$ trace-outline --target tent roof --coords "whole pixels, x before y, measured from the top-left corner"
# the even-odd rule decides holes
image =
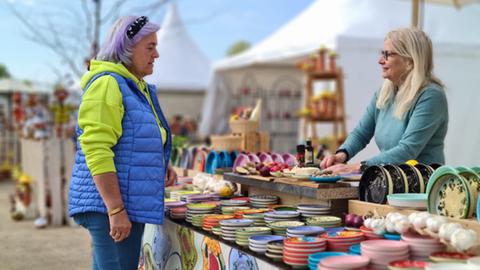
[[[338,0],[334,1],[326,0],[317,0],[302,12],[275,32],[247,51],[237,56],[220,60],[214,64],[214,68],[219,70],[258,64],[275,62],[284,63],[311,53],[322,45],[335,49],[337,38],[343,36],[382,40],[387,32],[395,28],[409,26],[411,17],[411,1],[387,0]],[[480,5],[476,3],[459,9],[447,5],[425,4],[424,29],[435,43],[471,44],[480,45],[480,35],[473,34],[474,29],[480,22]],[[379,43],[379,49],[383,46]]]
[[[211,69],[211,65],[210,61],[196,45],[189,35],[185,27],[176,10],[176,7],[173,3],[168,10],[161,28],[157,34],[157,39],[158,43],[157,48],[160,56],[155,62],[153,74],[145,78],[146,81],[156,85],[159,90],[165,89],[170,90],[205,91],[209,78]]]
[[[16,79],[6,78],[4,79],[0,79],[0,93],[10,93],[17,92],[26,93],[45,94],[49,94],[53,92],[53,87],[47,83],[34,82],[30,85]]]

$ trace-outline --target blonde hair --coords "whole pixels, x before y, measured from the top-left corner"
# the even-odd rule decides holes
[[[385,79],[378,97],[376,105],[379,109],[384,108],[392,102],[396,104],[394,115],[397,119],[402,119],[406,113],[411,108],[423,87],[432,82],[437,84],[443,88],[443,83],[433,75],[433,56],[432,43],[429,37],[423,31],[416,28],[402,28],[391,31],[387,34],[385,40],[389,40],[393,47],[394,52],[408,61],[407,66],[409,67],[405,74],[403,75],[404,79],[402,84],[396,88],[392,81]]]

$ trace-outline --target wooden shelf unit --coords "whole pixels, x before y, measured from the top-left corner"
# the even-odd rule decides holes
[[[303,129],[303,138],[310,137],[314,142],[318,139],[317,130],[317,124],[322,123],[333,123],[333,142],[330,150],[334,150],[338,148],[340,141],[346,137],[346,125],[345,112],[344,99],[343,76],[342,69],[339,68],[334,72],[327,71],[323,72],[306,72],[305,82],[304,106],[312,111],[313,109],[312,100],[314,95],[313,86],[316,81],[333,81],[335,85],[333,92],[335,96],[335,108],[332,116],[323,118],[319,116],[315,118],[311,116],[305,117],[305,123]],[[308,129],[310,129],[310,136],[309,136]]]

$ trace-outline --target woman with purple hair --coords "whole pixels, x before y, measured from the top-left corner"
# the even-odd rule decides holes
[[[81,85],[84,92],[78,113],[77,138],[77,149],[69,193],[69,214],[79,224],[89,231],[93,244],[93,269],[137,269],[142,237],[145,223],[163,224],[164,210],[164,187],[175,183],[176,174],[168,163],[171,151],[171,132],[158,102],[155,87],[146,83],[143,79],[146,75],[152,74],[154,61],[159,55],[156,49],[158,26],[149,22],[146,16],[137,17],[129,16],[121,18],[115,23],[97,57],[90,62],[90,69],[82,76]]]

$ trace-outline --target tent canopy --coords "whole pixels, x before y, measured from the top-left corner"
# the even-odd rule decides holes
[[[51,85],[35,82],[31,84],[28,84],[16,79],[6,78],[4,79],[0,79],[0,93],[9,93],[18,92],[25,93],[48,94],[52,93],[53,89]]]
[[[210,61],[196,45],[189,35],[185,27],[176,10],[176,7],[173,3],[169,8],[165,16],[163,24],[157,34],[157,49],[160,56],[155,62],[153,74],[145,78],[146,81],[157,86],[158,90],[191,91],[197,91],[204,92],[207,86],[211,69],[211,65]]]
[[[342,36],[382,40],[387,32],[398,27],[408,27],[410,23],[411,1],[387,0],[338,0],[334,1],[324,0],[317,0],[306,9],[271,35],[247,51],[237,56],[220,60],[214,64],[215,70],[220,70],[265,63],[290,63],[294,60],[309,54],[322,45],[335,49],[338,37]],[[426,3],[424,13],[424,31],[428,33],[434,43],[457,44],[480,44],[480,35],[472,33],[473,27],[479,24],[480,4],[472,4],[460,9],[445,5],[431,4]]]

